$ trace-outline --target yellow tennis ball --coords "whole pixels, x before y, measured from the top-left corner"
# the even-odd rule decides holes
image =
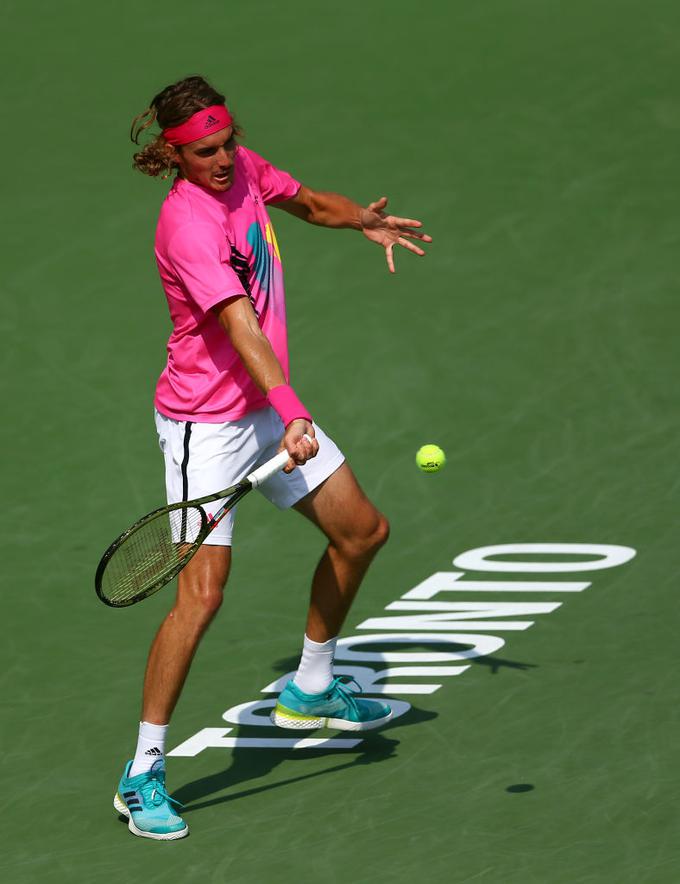
[[[446,457],[444,451],[438,446],[434,444],[426,444],[419,449],[416,454],[416,463],[420,470],[424,472],[431,473],[439,471],[446,464]]]

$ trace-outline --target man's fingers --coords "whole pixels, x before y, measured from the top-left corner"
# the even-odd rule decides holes
[[[400,233],[402,237],[406,237],[420,240],[424,242],[429,243],[433,241],[431,236],[426,234],[410,231],[402,230]]]
[[[287,448],[289,456],[289,460],[284,468],[284,472],[290,472],[297,466],[301,466],[318,453],[319,447],[318,441],[311,435],[305,434],[303,437],[297,440]],[[313,427],[310,432],[313,433]]]
[[[378,212],[382,211],[386,206],[388,201],[387,197],[383,196],[376,201],[369,204],[368,209],[369,211]]]
[[[400,237],[397,241],[399,245],[418,255],[423,256],[426,254],[424,250],[412,243],[402,237]]]
[[[289,460],[284,468],[284,472],[290,472],[297,466],[303,465],[306,461],[307,457],[296,448],[293,452],[289,451]]]
[[[300,441],[295,446],[294,450],[289,452],[294,462],[298,465],[303,465],[310,455],[311,449],[305,441]]]
[[[302,459],[298,461],[301,465],[316,454],[318,450],[318,442],[310,437],[303,437],[298,444],[298,455]]]
[[[393,245],[391,242],[386,248],[386,258],[389,270],[391,273],[395,273],[395,269],[393,255]]]
[[[390,220],[398,226],[413,227],[417,228],[422,227],[422,222],[415,219],[410,219],[393,216],[390,216]]]

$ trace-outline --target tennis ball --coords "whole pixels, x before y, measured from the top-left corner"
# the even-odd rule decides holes
[[[416,454],[416,463],[420,470],[424,472],[431,473],[439,471],[446,464],[446,457],[444,451],[438,446],[434,444],[426,444],[419,449]]]

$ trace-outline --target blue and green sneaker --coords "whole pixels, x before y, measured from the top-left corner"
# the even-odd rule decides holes
[[[359,698],[356,692],[349,689],[348,685],[353,683],[359,688],[355,680],[345,677],[338,677],[333,680],[324,692],[317,694],[305,694],[290,680],[279,696],[276,706],[271,715],[271,721],[279,727],[294,729],[313,729],[323,727],[352,731],[361,731],[376,728],[388,722],[392,717],[392,709],[378,701]]]
[[[113,803],[116,810],[129,819],[128,828],[134,835],[159,840],[177,840],[189,834],[188,824],[172,810],[171,803],[182,806],[167,794],[165,787],[165,772],[163,760],[159,759],[154,764],[151,770],[133,777],[128,776],[132,764],[132,760],[127,763],[119,784]]]

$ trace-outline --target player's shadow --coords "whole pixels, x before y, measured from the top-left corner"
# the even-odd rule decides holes
[[[421,724],[437,717],[437,713],[412,707],[408,712],[379,731],[371,731],[343,736],[361,736],[362,743],[351,749],[320,748],[303,750],[236,747],[231,751],[229,767],[185,784],[173,793],[173,797],[185,805],[183,814],[279,788],[359,766],[388,761],[395,757],[399,741],[388,736],[391,728]],[[305,773],[274,782],[266,782],[233,791],[236,787],[268,777],[283,762],[316,759],[320,757],[342,757],[342,761],[324,769]],[[537,665],[491,657],[472,658],[471,663],[488,668],[491,674],[498,674],[501,669],[516,669],[525,671]],[[277,661],[272,668],[279,673],[293,671],[299,661],[297,656]],[[237,734],[242,737],[263,737],[263,727],[241,726]],[[285,732],[273,727],[265,731],[266,736],[282,736]],[[326,735],[328,731],[306,731],[304,736]],[[227,795],[216,794],[229,790]],[[468,646],[461,645],[461,651]]]
[[[534,668],[538,668],[536,664],[526,663],[504,659],[492,656],[484,656],[461,661],[463,663],[467,663],[488,668],[491,674],[496,674],[502,669],[506,668],[524,671]],[[282,673],[294,671],[298,664],[299,660],[299,656],[280,659],[271,667],[276,671]],[[469,645],[462,644],[458,645],[450,643],[447,647],[447,650],[464,652],[469,649]],[[380,654],[380,646],[375,646],[375,652]],[[389,666],[390,664],[385,661],[383,665]]]
[[[230,765],[225,769],[185,784],[173,792],[173,797],[185,805],[183,814],[268,791],[274,789],[364,765],[386,762],[395,757],[399,741],[388,736],[390,728],[420,724],[437,717],[437,713],[412,707],[409,711],[379,731],[342,734],[346,737],[360,737],[362,742],[350,749],[325,748],[300,750],[235,747],[230,756]],[[342,757],[342,761],[324,769],[305,773],[274,782],[266,782],[233,791],[236,787],[268,777],[283,762],[311,760],[320,757]],[[263,727],[241,726],[237,734],[243,737],[263,737]],[[297,658],[278,661],[274,668],[281,672],[291,671],[297,663]],[[265,732],[267,736],[280,736],[286,732],[273,727]],[[328,731],[308,731],[305,736],[327,735]],[[230,789],[229,794],[209,797]]]

